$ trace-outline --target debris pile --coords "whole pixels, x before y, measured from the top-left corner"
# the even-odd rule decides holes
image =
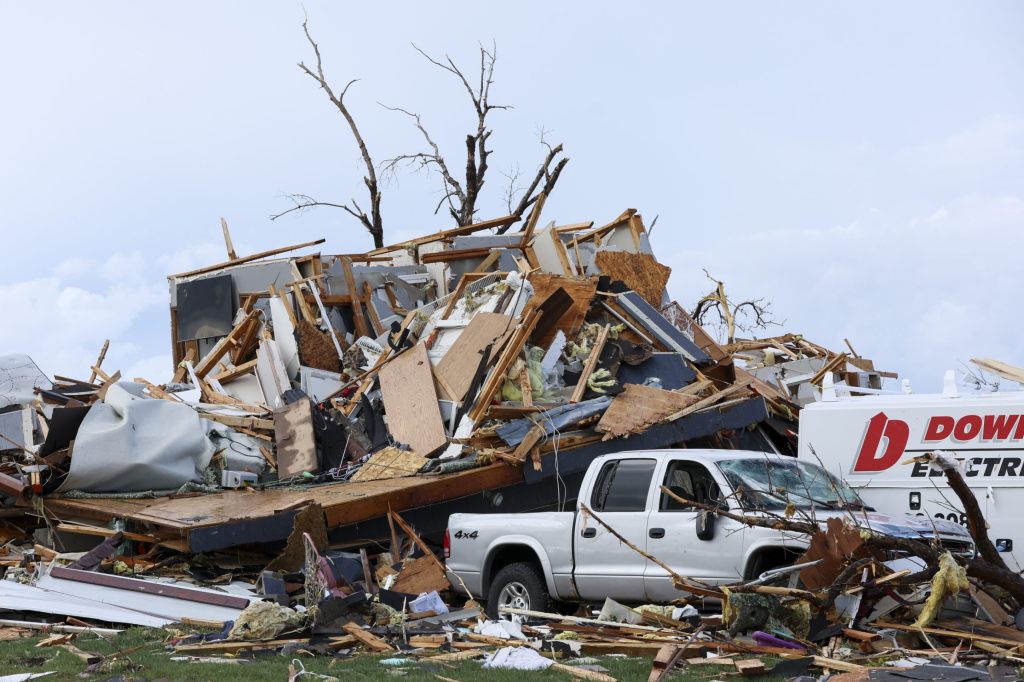
[[[104,369],[105,345],[87,379],[56,377],[52,383],[24,356],[5,359],[21,368],[7,377],[19,384],[18,409],[5,415],[17,429],[5,430],[4,493],[28,506],[31,496],[44,498],[48,511],[83,522],[118,522],[164,546],[195,552],[286,538],[296,509],[314,501],[323,506],[332,540],[368,533],[383,538],[385,511],[408,511],[432,541],[439,541],[445,518],[430,508],[481,493],[502,501],[501,512],[537,508],[536,496],[517,493],[558,476],[571,492],[592,459],[607,452],[686,445],[765,449],[793,454],[798,389],[790,377],[766,380],[743,368],[665,293],[670,270],[656,260],[641,217],[632,208],[602,227],[588,223],[539,226],[540,201],[520,233],[480,234],[516,222],[512,216],[432,234],[364,254],[287,256],[324,240],[284,247],[244,257],[232,256],[228,261],[168,277],[175,369],[172,379],[160,384]],[[540,507],[563,508],[574,500],[549,495]]]
[[[269,650],[343,656],[362,651],[385,653],[403,666],[421,658],[439,662],[488,656],[486,667],[564,667],[583,679],[611,679],[599,670],[560,663],[581,656],[622,654],[654,657],[653,681],[685,665],[753,675],[804,675],[811,668],[854,675],[837,679],[904,679],[904,666],[940,675],[923,679],[998,679],[1000,667],[974,668],[960,663],[1020,664],[1024,633],[1009,627],[1024,602],[1023,582],[985,549],[984,522],[970,529],[981,553],[863,530],[851,508],[848,523],[744,512],[676,498],[700,510],[809,536],[811,546],[795,566],[732,585],[710,585],[670,572],[681,595],[676,607],[629,608],[609,601],[598,617],[502,610],[517,621],[488,621],[476,601],[455,596],[437,549],[451,511],[516,511],[571,508],[587,465],[603,453],[675,447],[718,447],[794,454],[798,409],[828,390],[877,391],[887,376],[853,351],[836,353],[794,335],[720,345],[665,293],[670,270],[657,261],[640,215],[631,208],[608,224],[539,225],[543,195],[519,233],[479,234],[517,221],[511,216],[440,232],[362,254],[285,256],[324,240],[236,257],[227,234],[229,261],[168,277],[175,374],[163,384],[106,370],[104,345],[87,378],[47,377],[26,355],[0,357],[0,499],[7,514],[0,519],[0,604],[11,628],[38,628],[31,615],[68,619],[61,629],[107,624],[208,626],[215,633],[180,635],[170,645],[184,659]],[[693,607],[719,603],[722,616],[701,616]],[[960,599],[961,615],[950,615],[950,599]]]

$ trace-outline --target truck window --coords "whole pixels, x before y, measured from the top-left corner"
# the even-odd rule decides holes
[[[682,498],[705,504],[713,504],[719,501],[721,497],[720,489],[707,468],[697,462],[679,461],[673,461],[669,465],[662,484],[676,495]],[[694,507],[680,502],[667,494],[661,493],[659,507],[660,511],[693,511]]]
[[[591,508],[595,511],[644,511],[655,467],[655,459],[626,459],[609,462],[605,464],[598,476],[591,500]]]

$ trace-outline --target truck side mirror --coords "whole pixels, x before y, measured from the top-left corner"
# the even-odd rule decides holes
[[[698,513],[695,526],[697,538],[703,541],[708,541],[713,539],[714,535],[714,530],[716,515],[708,510],[703,510]]]

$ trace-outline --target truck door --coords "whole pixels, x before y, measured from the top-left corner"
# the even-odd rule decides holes
[[[646,551],[659,559],[681,575],[712,583],[742,579],[746,525],[718,516],[716,520],[712,539],[702,540],[696,536],[698,509],[679,502],[667,494],[658,493],[658,507],[649,514]],[[707,504],[715,504],[723,499],[717,480],[703,463],[682,459],[673,459],[668,462],[661,483],[681,498]],[[666,570],[652,562],[647,562],[644,583],[648,600],[660,604],[680,597],[682,593],[675,588]]]
[[[646,559],[622,543],[601,525],[580,515],[574,530],[575,582],[581,598],[585,600],[601,600],[607,597],[624,601],[641,601],[644,595],[644,571]],[[627,458],[606,462],[597,476],[589,500],[581,500],[606,523],[634,545],[642,549],[646,546],[647,516],[647,504],[656,464],[654,459]]]

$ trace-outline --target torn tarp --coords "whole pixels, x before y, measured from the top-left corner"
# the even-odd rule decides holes
[[[495,431],[508,446],[517,446],[536,423],[544,427],[546,435],[550,435],[569,426],[576,424],[586,418],[603,412],[611,404],[612,398],[607,395],[594,399],[577,403],[569,403],[535,415],[533,417],[515,420],[497,427]]]
[[[129,492],[176,489],[190,481],[199,482],[214,452],[214,447],[197,413],[189,406],[165,400],[153,400],[142,397],[142,385],[126,382],[120,382],[110,387],[103,402],[93,405],[80,426],[75,441],[74,453],[67,478],[59,491],[81,490],[87,492]]]

